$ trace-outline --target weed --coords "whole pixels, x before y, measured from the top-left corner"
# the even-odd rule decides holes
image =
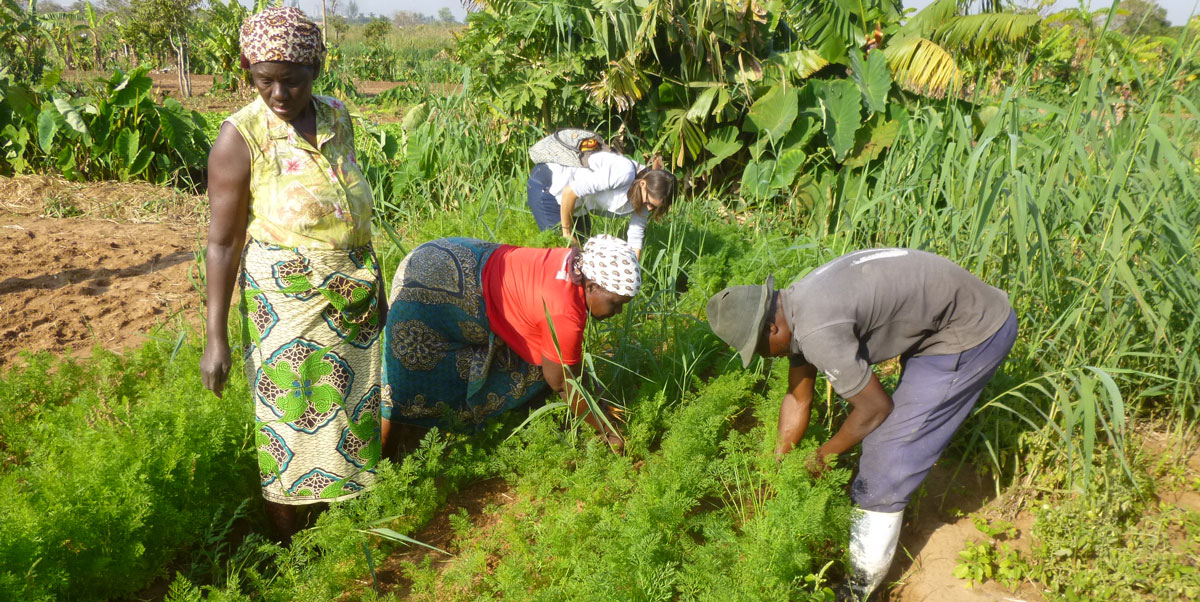
[[[55,197],[46,199],[43,209],[45,217],[54,218],[69,218],[84,216],[84,211],[76,206],[72,200]]]

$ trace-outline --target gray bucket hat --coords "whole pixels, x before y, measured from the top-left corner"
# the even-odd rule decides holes
[[[728,287],[711,297],[706,308],[707,318],[714,333],[724,341],[736,349],[741,357],[744,368],[748,366],[754,355],[761,334],[768,318],[767,314],[774,289],[774,277],[769,275],[764,285],[748,285]]]

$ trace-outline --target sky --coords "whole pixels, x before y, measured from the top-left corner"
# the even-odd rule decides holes
[[[384,16],[391,16],[394,12],[402,10],[436,16],[442,7],[449,7],[457,20],[462,21],[466,15],[460,0],[356,0],[360,14],[366,14],[373,13]],[[315,20],[319,20],[321,15],[321,0],[299,0],[299,8]],[[344,8],[350,0],[339,0],[339,12],[344,12]],[[243,4],[252,4],[252,1],[242,0]],[[285,5],[291,6],[291,0],[285,0]]]
[[[389,16],[396,11],[403,10],[435,16],[442,7],[448,7],[460,22],[466,14],[459,0],[356,0],[360,12],[364,14],[373,13]],[[1189,16],[1198,11],[1197,5],[1200,0],[1157,0],[1158,4],[1167,10],[1167,17],[1172,25],[1184,25]],[[321,0],[299,0],[299,7],[315,19],[319,19],[321,11]],[[1111,5],[1111,0],[1091,0],[1084,2],[1090,10],[1097,10]],[[1079,0],[1059,0],[1051,10],[1055,11],[1080,5]],[[903,0],[905,7],[920,8],[929,4],[934,0]],[[340,7],[344,7],[350,0],[339,0]],[[1033,0],[1025,0],[1022,4],[1034,4]],[[241,0],[246,4],[250,0]]]
[[[1197,6],[1200,0],[1156,0],[1156,3],[1167,11],[1167,20],[1173,25],[1184,25],[1190,16],[1200,12],[1200,7]],[[1078,0],[1058,0],[1049,12],[1055,12],[1065,9],[1085,5],[1089,11],[1094,11],[1112,6],[1112,0],[1094,0],[1082,2]],[[904,7],[923,8],[934,0],[903,0]],[[1019,0],[1022,5],[1035,5],[1035,0]]]

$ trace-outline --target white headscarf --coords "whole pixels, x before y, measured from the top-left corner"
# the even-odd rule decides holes
[[[640,268],[636,254],[626,241],[607,235],[599,235],[590,238],[585,244],[582,250],[579,264],[582,274],[610,292],[631,297],[636,294],[641,284]]]

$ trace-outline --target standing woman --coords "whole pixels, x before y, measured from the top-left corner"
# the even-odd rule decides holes
[[[588,317],[603,320],[620,313],[641,286],[637,256],[625,241],[603,235],[591,238],[582,248],[523,248],[464,238],[439,239],[420,245],[401,262],[394,276],[385,335],[384,366],[384,439],[412,446],[415,431],[409,427],[423,428],[461,424],[477,426],[486,419],[522,405],[550,389],[562,395],[572,412],[596,429],[619,454],[624,440],[610,420],[593,415],[576,385],[582,377],[582,341]],[[398,436],[388,434],[392,420],[406,425]]]
[[[669,210],[674,198],[677,181],[672,173],[662,168],[661,159],[656,159],[652,167],[645,167],[622,155],[608,150],[600,150],[587,155],[586,167],[574,167],[550,163],[537,164],[532,170],[527,185],[527,202],[541,231],[561,226],[563,236],[573,243],[576,227],[585,235],[590,234],[590,213],[631,216],[626,239],[639,258],[648,221],[660,219]]]
[[[351,119],[342,102],[311,94],[325,51],[319,28],[296,8],[269,8],[248,18],[240,32],[242,63],[260,97],[225,120],[209,157],[210,224],[207,247],[207,345],[200,365],[205,386],[220,396],[231,368],[227,318],[235,277],[239,287],[246,369],[256,415],[256,439],[263,497],[278,537],[286,543],[297,529],[297,506],[353,498],[373,483],[380,454],[380,337],[383,314],[379,268],[371,244],[372,192],[356,162]]]

